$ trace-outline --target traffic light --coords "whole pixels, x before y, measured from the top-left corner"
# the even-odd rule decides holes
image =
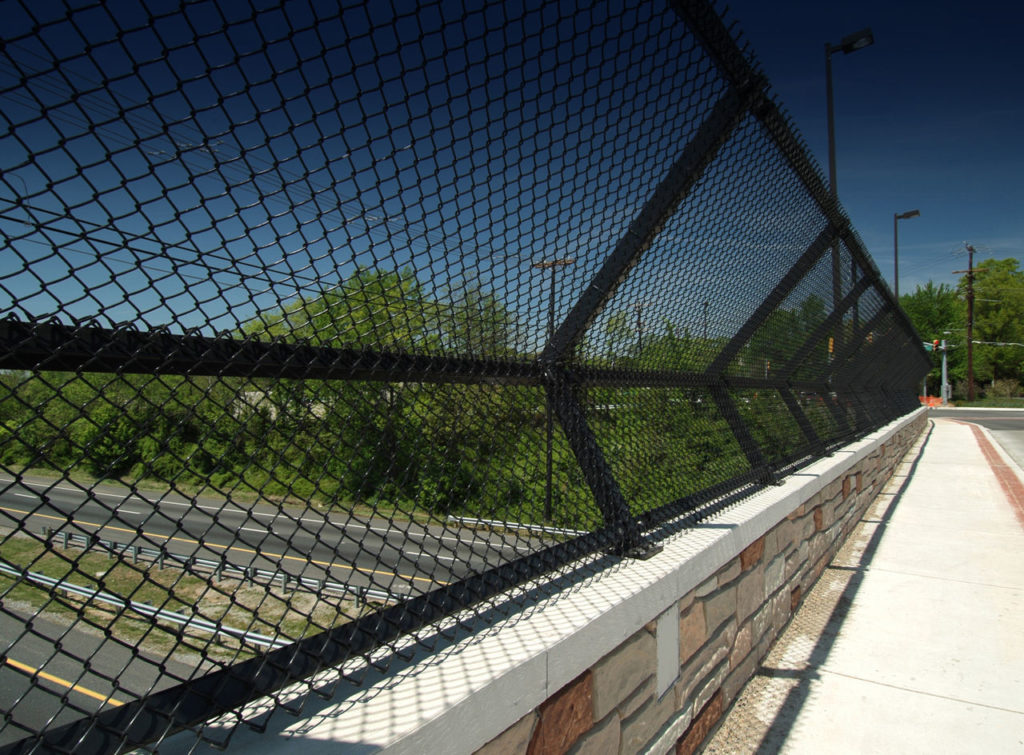
[[[939,339],[934,339],[933,342],[933,351],[939,351],[940,342]]]

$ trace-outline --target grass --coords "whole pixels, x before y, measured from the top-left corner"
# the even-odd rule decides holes
[[[352,600],[298,590],[286,593],[268,586],[243,584],[237,579],[217,580],[195,576],[177,568],[157,569],[155,564],[134,564],[109,558],[106,553],[46,547],[36,539],[17,534],[0,543],[0,558],[15,566],[91,589],[105,590],[122,598],[181,613],[192,613],[203,619],[245,631],[291,640],[295,640],[353,620],[360,612]],[[187,638],[179,625],[161,625],[134,612],[19,581],[0,574],[0,603],[63,623],[73,622],[79,627],[119,638],[153,657],[168,658],[173,655],[191,666],[204,660],[230,662],[254,655],[252,648],[231,637],[189,630]]]

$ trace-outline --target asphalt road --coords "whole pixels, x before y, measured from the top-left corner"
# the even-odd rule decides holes
[[[0,475],[0,528],[38,533],[45,529],[97,536],[102,539],[253,568],[339,582],[354,587],[375,587],[399,595],[423,592],[513,558],[544,544],[540,540],[506,539],[485,529],[427,526],[407,521],[359,520],[343,513],[328,515],[309,509],[135,491],[113,485],[78,486],[72,481],[29,478],[18,481]],[[0,726],[0,748],[29,734],[57,726],[187,678],[193,670],[171,658],[155,662],[117,640],[36,617],[23,616],[17,607],[0,602],[0,712],[9,716],[7,725]]]
[[[993,436],[1000,446],[1024,469],[1024,410],[998,409],[949,408],[951,409],[930,409],[930,417],[946,417],[983,426],[991,432]]]
[[[235,566],[285,572],[294,576],[330,580],[358,587],[387,589],[401,595],[423,592],[519,556],[531,546],[520,539],[514,543],[486,530],[430,527],[408,521],[362,520],[343,514],[327,515],[307,509],[135,491],[111,485],[76,486],[72,481],[22,480],[0,477],[0,525],[39,532],[46,528],[87,534],[121,543],[155,549],[163,548],[178,555],[225,561]]]
[[[173,659],[150,659],[138,650],[98,633],[83,631],[79,626],[59,624],[39,617],[23,617],[5,606],[0,615],[0,637],[4,638],[4,651],[0,660],[0,710],[10,716],[5,725],[0,727],[0,747],[16,742],[30,733],[58,726],[176,684],[192,675],[194,669]]]

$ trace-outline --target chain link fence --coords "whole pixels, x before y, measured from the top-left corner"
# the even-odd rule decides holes
[[[571,575],[579,562],[648,556],[668,522],[700,517],[910,410],[930,361],[752,60],[709,3],[687,0],[584,5],[568,2],[205,2],[6,2],[0,64],[0,568],[2,746],[10,751],[152,749],[178,730],[223,746],[245,703],[313,680],[324,669],[386,668],[411,640],[425,647],[527,603],[531,586]]]

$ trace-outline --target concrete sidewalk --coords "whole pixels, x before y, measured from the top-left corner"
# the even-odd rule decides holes
[[[945,418],[933,419],[888,486],[819,581],[707,746],[705,753],[1024,753],[1024,509],[1024,473],[980,429]]]

